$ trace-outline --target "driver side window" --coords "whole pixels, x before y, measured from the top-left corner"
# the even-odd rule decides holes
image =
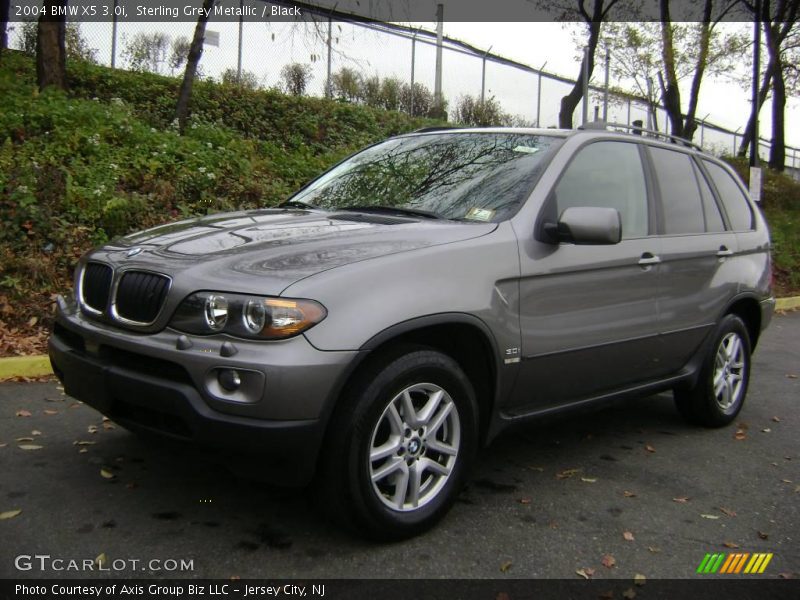
[[[648,209],[646,184],[638,145],[634,143],[609,141],[593,142],[581,149],[567,167],[554,190],[558,216],[569,207],[603,207],[616,209],[621,217],[623,239],[643,237],[648,235]]]

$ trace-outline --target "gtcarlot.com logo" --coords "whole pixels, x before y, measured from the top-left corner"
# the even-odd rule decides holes
[[[707,553],[697,568],[696,573],[701,574],[762,574],[773,557],[773,553],[715,553],[713,554]]]

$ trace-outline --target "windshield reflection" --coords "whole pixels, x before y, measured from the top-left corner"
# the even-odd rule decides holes
[[[328,172],[291,198],[290,202],[300,202],[326,209],[343,209],[351,207],[395,207],[426,211],[446,218],[482,221],[498,221],[510,216],[527,196],[538,178],[546,155],[560,140],[554,137],[516,133],[443,133],[396,138],[366,149]]]

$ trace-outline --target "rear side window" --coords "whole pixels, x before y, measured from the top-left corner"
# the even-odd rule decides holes
[[[623,238],[645,237],[648,232],[647,192],[640,154],[636,144],[619,142],[596,142],[588,145],[580,150],[566,169],[554,191],[559,217],[567,207],[604,207],[617,209],[621,217]]]
[[[710,186],[704,175],[702,173],[696,163],[693,162],[693,169],[700,187],[706,224],[706,232],[723,232],[726,228],[718,206]]]
[[[753,229],[753,216],[752,211],[745,195],[733,177],[727,170],[712,162],[704,160],[703,162],[709,173],[722,201],[724,207],[733,229],[739,231]]]
[[[650,147],[650,152],[652,156],[659,187],[664,219],[663,228],[665,234],[683,234],[702,233],[706,232],[703,204],[691,157],[687,154],[654,147]]]

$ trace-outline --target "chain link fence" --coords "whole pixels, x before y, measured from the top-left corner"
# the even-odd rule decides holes
[[[332,96],[355,102],[375,103],[421,115],[432,103],[436,72],[436,34],[425,29],[386,23],[350,21],[305,11],[302,17],[292,22],[209,22],[201,65],[201,77],[244,82],[251,86],[315,96]],[[442,95],[453,119],[455,108],[463,97],[494,99],[513,124],[547,127],[557,127],[560,100],[574,84],[573,80],[493,54],[451,38],[443,37]],[[99,64],[125,69],[135,68],[176,76],[182,72],[182,58],[194,30],[194,22],[139,23],[122,21],[73,24],[80,29],[80,35]],[[654,120],[662,130],[666,128],[667,114],[660,106],[651,117],[645,99],[610,93],[607,121],[629,125],[640,119],[646,126]],[[694,141],[715,154],[736,154],[742,134],[713,123],[712,115],[701,120]],[[800,148],[786,147],[786,170],[800,180]],[[593,84],[590,95],[590,119],[603,112],[603,90]],[[22,50],[25,45],[25,24],[12,23],[10,45]],[[291,65],[303,72],[295,77],[304,84],[293,88],[287,72]],[[759,140],[759,156],[768,156],[769,139]],[[383,96],[374,87],[391,80]],[[262,0],[243,0],[244,5],[264,6]],[[580,103],[575,112],[576,122],[583,111]],[[403,88],[414,92],[403,99]]]

